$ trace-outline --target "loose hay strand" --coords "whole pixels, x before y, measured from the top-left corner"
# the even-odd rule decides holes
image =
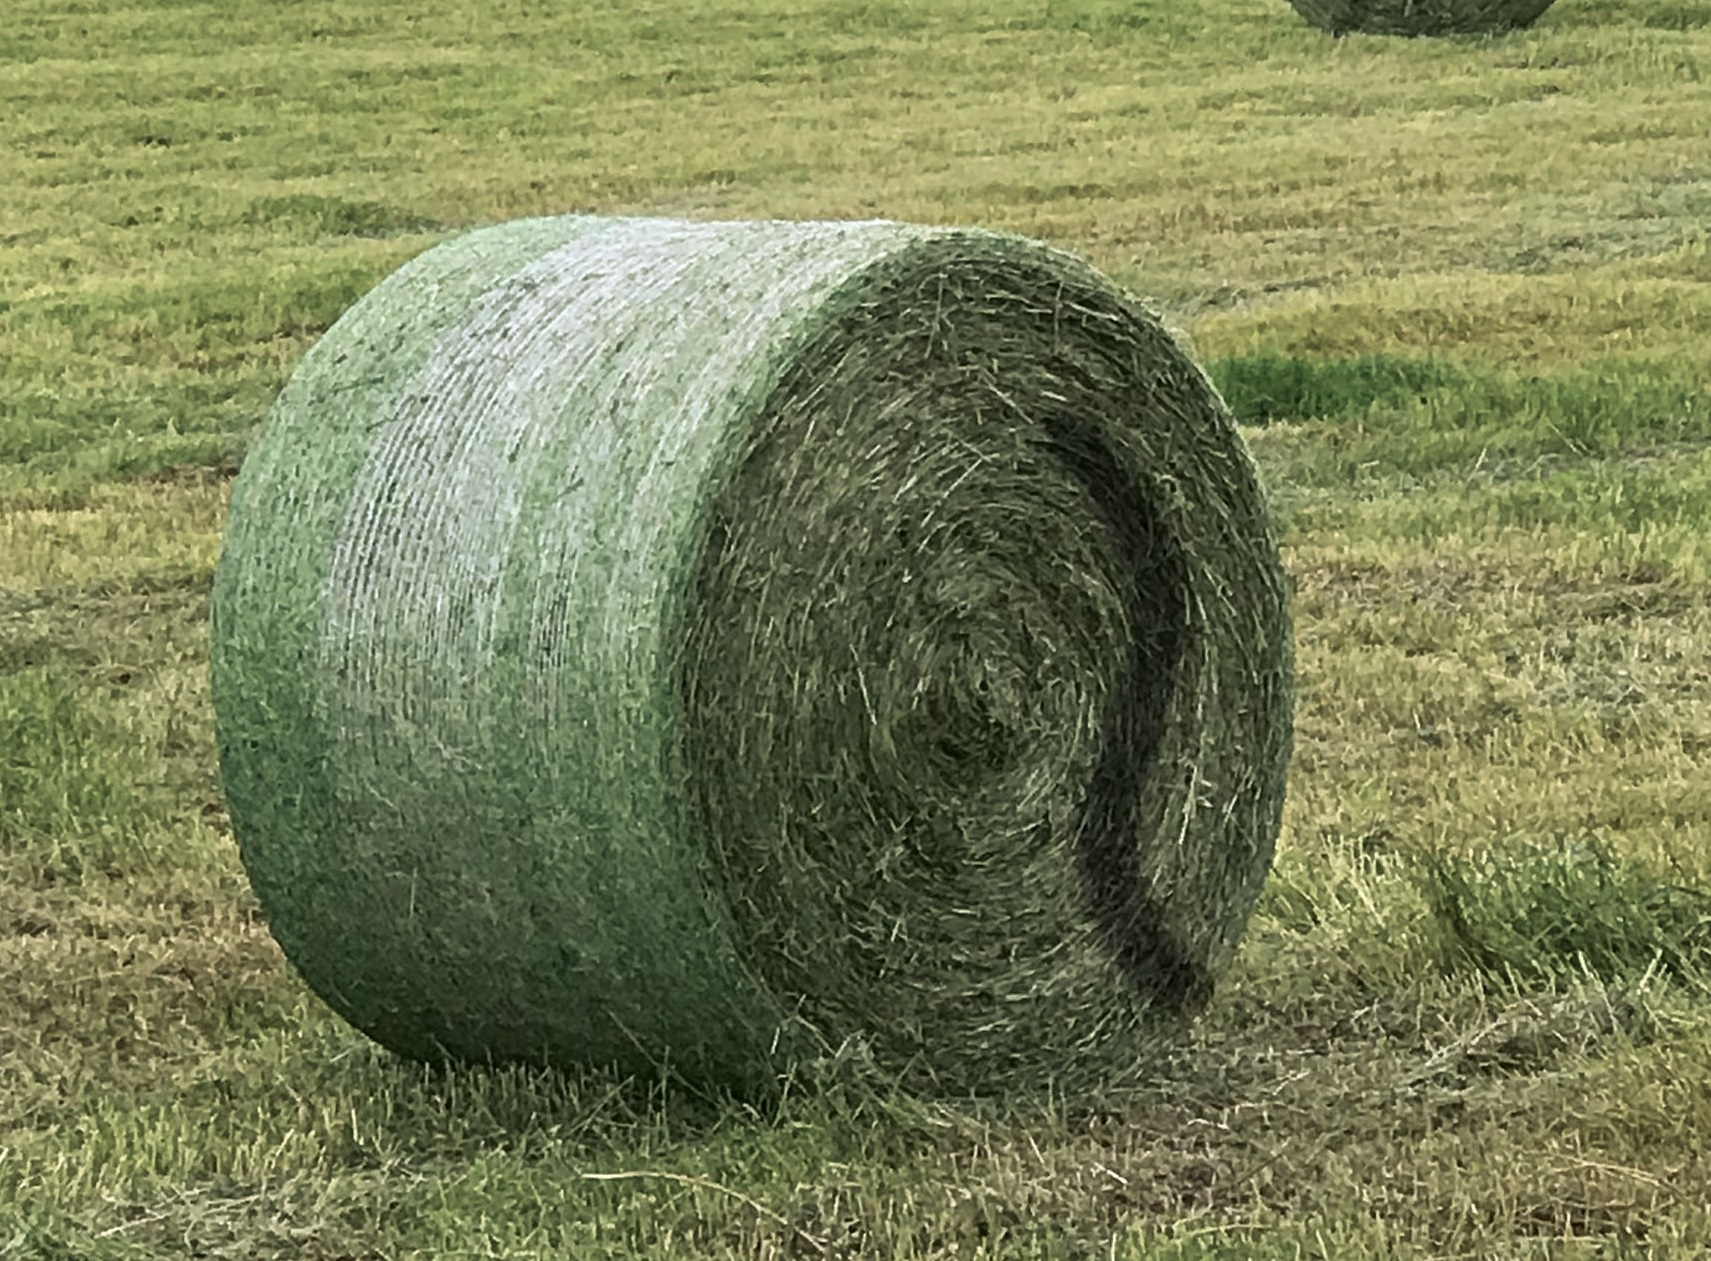
[[[568,218],[481,229],[424,254],[365,299],[305,359],[240,476],[215,594],[215,695],[223,771],[245,862],[277,936],[312,987],[377,1040],[409,1055],[669,1064],[689,1078],[752,1090],[852,1039],[906,1084],[944,1092],[1061,1089],[1133,1080],[1176,1018],[1201,1004],[1232,952],[1268,866],[1281,806],[1291,698],[1285,583],[1253,465],[1209,383],[1149,314],[1077,260],[1015,237],[889,224],[719,224]]]

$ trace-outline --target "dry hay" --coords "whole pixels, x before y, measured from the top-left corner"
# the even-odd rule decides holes
[[[750,1091],[810,1058],[855,1045],[908,1086],[943,1092],[1076,1089],[1134,1079],[1170,1027],[1199,1006],[1232,953],[1267,871],[1279,821],[1292,703],[1285,579],[1254,465],[1205,376],[1147,312],[1078,260],[1020,238],[883,223],[706,223],[573,217],[517,222],[464,234],[407,264],[347,313],[302,360],[237,480],[214,597],[214,688],[221,761],[241,853],[275,936],[313,989],[379,1042],[409,1056],[595,1062]]]

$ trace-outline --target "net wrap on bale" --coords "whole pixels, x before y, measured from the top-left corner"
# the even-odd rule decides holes
[[[1333,35],[1364,34],[1412,37],[1497,34],[1530,26],[1549,8],[1553,0],[1288,0],[1297,13],[1314,26]]]
[[[1006,235],[885,223],[711,223],[565,216],[479,229],[438,246],[391,275],[329,330],[293,374],[237,480],[213,600],[214,694],[222,772],[242,857],[275,937],[308,983],[355,1026],[409,1057],[601,1063],[753,1091],[804,1059],[856,1044],[907,1085],[944,1092],[1073,1089],[1129,1080],[1228,963],[1268,868],[1281,808],[1292,699],[1285,580],[1255,468],[1205,376],[1145,310],[1076,258]]]

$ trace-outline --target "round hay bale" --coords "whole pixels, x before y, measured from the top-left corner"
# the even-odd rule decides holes
[[[1288,0],[1294,10],[1314,26],[1336,36],[1354,33],[1408,37],[1495,34],[1528,27],[1549,7],[1553,0]]]
[[[408,1056],[602,1063],[749,1091],[817,1055],[854,1045],[911,1088],[955,1092],[1089,1088],[1133,1078],[1229,961],[1269,865],[1281,809],[1292,700],[1285,578],[1254,465],[1211,384],[1150,315],[1082,262],[1021,238],[884,223],[707,223],[568,216],[471,231],[416,258],[354,306],[302,360],[238,477],[213,602],[213,683],[221,766],[241,854],[275,937],[311,987],[375,1040]]]

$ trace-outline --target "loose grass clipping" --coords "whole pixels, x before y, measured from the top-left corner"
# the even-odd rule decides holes
[[[1288,0],[1294,10],[1314,26],[1337,36],[1354,33],[1408,37],[1495,34],[1528,27],[1542,15],[1554,0]]]
[[[475,230],[416,258],[356,304],[302,360],[238,477],[213,600],[214,693],[221,764],[240,851],[272,930],[309,985],[369,1036],[408,1057],[594,1063],[751,1092],[822,1056],[859,1054],[912,1090],[959,1093],[1091,1089],[1132,1079],[1229,961],[1268,868],[1280,815],[1292,700],[1285,580],[1254,464],[1210,383],[1153,318],[1084,263],[1024,239],[885,223],[703,223],[568,216]]]

